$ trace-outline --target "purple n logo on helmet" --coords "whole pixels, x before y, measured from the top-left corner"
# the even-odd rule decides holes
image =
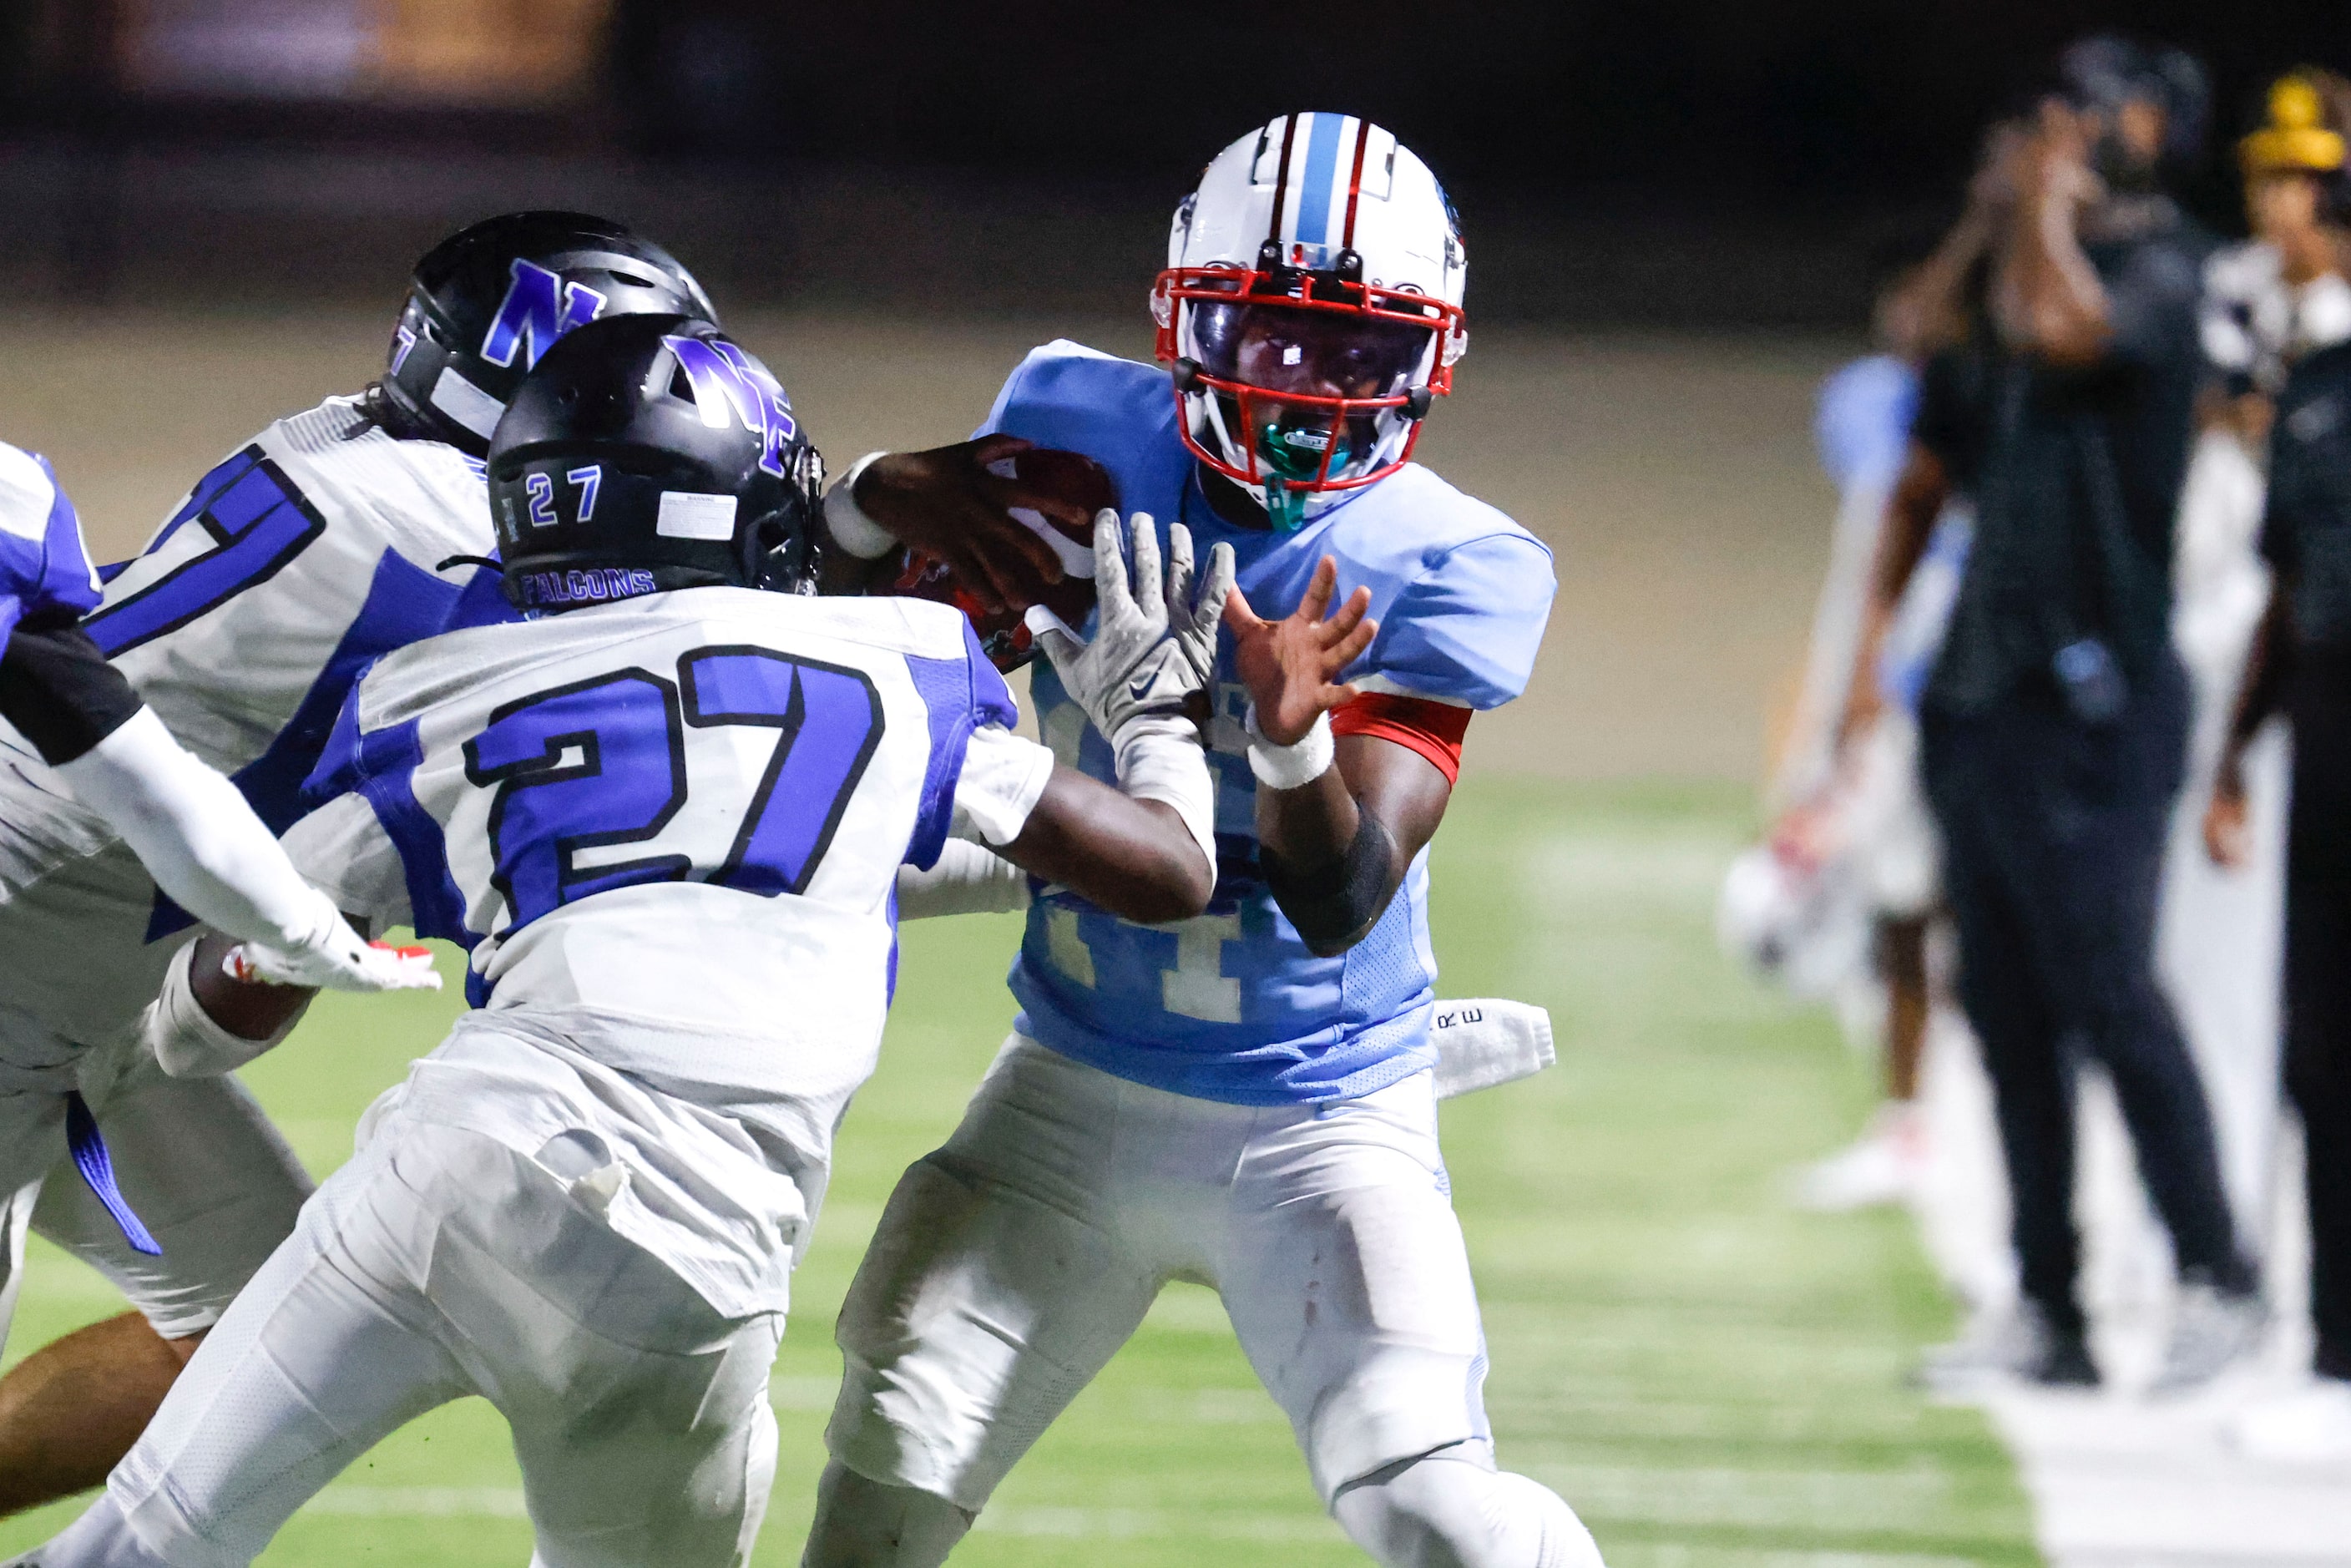
[[[484,361],[501,367],[512,367],[519,350],[527,371],[556,340],[574,329],[598,318],[607,303],[606,295],[580,282],[566,282],[560,275],[528,260],[517,257],[511,264],[511,283],[486,335],[480,351]]]

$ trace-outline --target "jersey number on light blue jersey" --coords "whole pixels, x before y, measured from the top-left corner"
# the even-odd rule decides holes
[[[246,448],[208,473],[147,549],[149,557],[162,551],[192,523],[210,538],[213,547],[193,556],[153,582],[90,615],[83,626],[110,657],[183,627],[239,593],[276,574],[325,531],[325,519],[257,445]]]
[[[700,880],[766,896],[805,892],[883,732],[881,699],[863,672],[745,645],[719,645],[690,651],[678,660],[675,680],[633,667],[505,703],[464,749],[467,779],[497,791],[488,820],[499,887],[512,914],[510,932],[568,903],[612,888],[666,880]],[[652,841],[690,798],[684,726],[773,727],[778,737],[724,862],[706,867],[674,853],[581,863],[580,852]]]

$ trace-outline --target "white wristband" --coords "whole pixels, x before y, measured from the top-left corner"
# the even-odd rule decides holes
[[[829,533],[836,545],[852,557],[865,560],[878,559],[898,545],[899,541],[863,512],[854,498],[854,486],[869,465],[888,453],[879,451],[866,454],[849,467],[828,490],[823,499],[823,514]]]
[[[266,1039],[253,1040],[231,1032],[211,1017],[193,992],[192,966],[201,944],[192,940],[171,961],[158,997],[141,1018],[145,1043],[169,1076],[179,1078],[214,1077],[237,1069],[284,1040],[307,1009],[308,1001]]]
[[[1315,780],[1332,767],[1336,753],[1327,714],[1318,716],[1310,730],[1296,743],[1279,747],[1266,739],[1259,728],[1253,705],[1248,715],[1249,757],[1251,771],[1262,785],[1279,790],[1297,789]]]
[[[1131,719],[1111,738],[1118,787],[1132,799],[1157,800],[1173,808],[1201,849],[1213,873],[1217,861],[1214,831],[1215,787],[1194,721],[1185,717],[1146,716]]]

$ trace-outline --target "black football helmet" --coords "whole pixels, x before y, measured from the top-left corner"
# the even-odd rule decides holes
[[[391,346],[380,392],[403,423],[478,457],[486,454],[492,431],[525,375],[560,336],[590,320],[634,314],[679,314],[715,322],[716,310],[694,277],[666,251],[610,220],[577,212],[536,211],[504,214],[476,223],[439,244],[418,262]]]
[[[2112,35],[2095,35],[2076,40],[2062,53],[2056,66],[2060,95],[2077,110],[2099,113],[2111,120],[2126,102],[2137,99],[2156,105],[2164,114],[2163,143],[2152,164],[2138,163],[2123,147],[2112,124],[2092,154],[2098,173],[2113,187],[2126,191],[2178,179],[2190,170],[2203,150],[2210,110],[2210,80],[2200,60],[2182,50]]]
[[[518,610],[557,612],[661,591],[711,585],[804,587],[822,485],[821,459],[797,422],[783,389],[765,366],[705,321],[674,314],[613,317],[575,329],[549,350],[517,389],[490,443],[486,477],[507,597]]]

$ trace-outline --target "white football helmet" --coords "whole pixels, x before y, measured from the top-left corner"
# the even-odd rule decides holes
[[[1185,443],[1207,466],[1245,487],[1280,529],[1296,528],[1315,507],[1393,473],[1406,462],[1433,397],[1450,392],[1451,368],[1466,350],[1466,256],[1451,205],[1429,168],[1385,131],[1353,116],[1313,111],[1279,117],[1221,152],[1175,214],[1167,261],[1152,292],[1159,358],[1173,366]]]

